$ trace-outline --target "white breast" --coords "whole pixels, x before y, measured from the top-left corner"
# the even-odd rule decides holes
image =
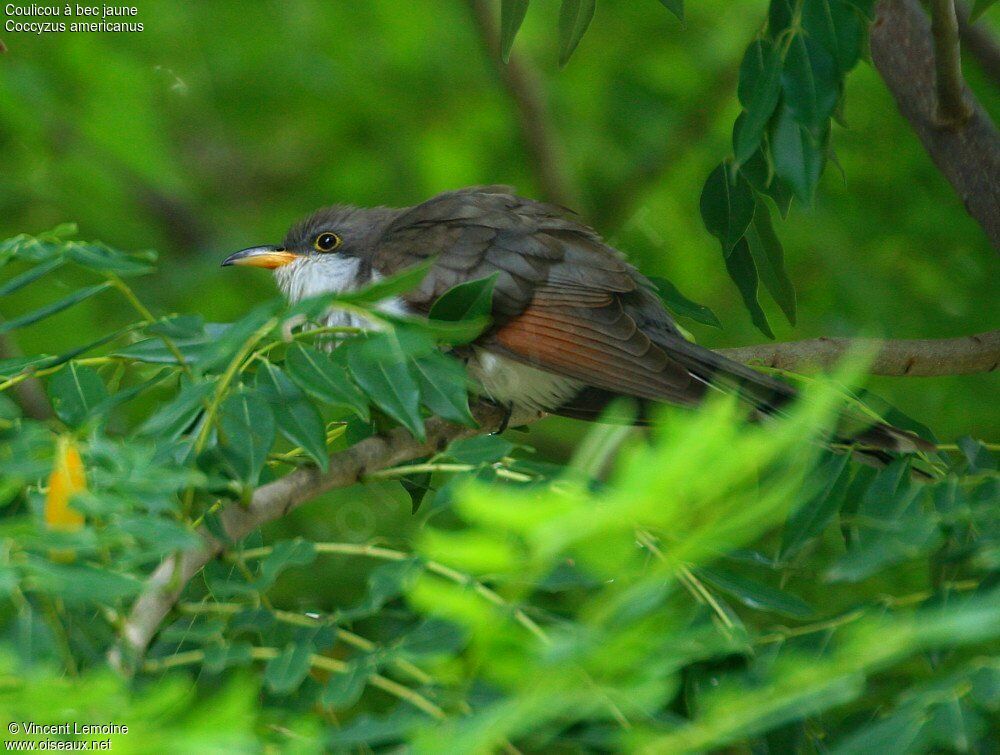
[[[534,368],[476,347],[468,363],[468,374],[483,388],[483,393],[498,403],[504,405],[511,404],[531,410],[549,411],[558,407],[578,392],[584,385],[579,381]]]
[[[358,274],[361,262],[358,258],[332,254],[312,257],[302,257],[287,265],[277,268],[274,272],[278,287],[291,303],[326,293],[341,293],[353,291],[378,280],[382,277],[374,272],[365,280],[359,280]],[[333,308],[324,319],[327,326],[370,327],[370,322],[353,314]],[[405,304],[396,296],[379,303],[377,309],[390,314],[406,314]]]

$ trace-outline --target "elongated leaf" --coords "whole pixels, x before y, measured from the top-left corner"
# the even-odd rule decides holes
[[[367,664],[361,661],[353,661],[345,672],[331,675],[323,691],[321,699],[324,705],[337,709],[347,709],[357,702],[364,690],[368,678],[372,673]]]
[[[753,222],[747,232],[747,241],[761,281],[792,325],[796,322],[796,296],[794,287],[784,267],[783,250],[781,244],[774,231],[767,205],[759,199]]]
[[[106,290],[112,285],[108,281],[93,286],[77,290],[62,299],[39,308],[11,320],[0,322],[0,334],[31,325],[67,309]]]
[[[269,400],[279,430],[288,440],[302,448],[317,464],[324,472],[328,467],[325,428],[321,417],[316,408],[280,367],[265,361],[258,370],[256,378],[256,387]]]
[[[489,317],[492,310],[493,289],[500,273],[495,273],[487,277],[458,284],[449,289],[434,302],[428,316],[430,320],[455,321],[472,320]]]
[[[419,411],[420,401],[420,390],[407,364],[406,356],[395,334],[377,334],[348,352],[348,364],[356,382],[379,408],[398,421],[419,439],[425,438],[422,418]]]
[[[260,591],[264,591],[273,586],[282,572],[289,568],[309,565],[315,560],[317,553],[314,544],[307,540],[298,538],[291,540],[282,540],[275,543],[270,554],[263,561],[260,566],[259,576],[255,584]]]
[[[720,566],[699,569],[698,574],[719,589],[727,593],[745,605],[754,609],[770,611],[795,618],[806,618],[814,614],[814,609],[801,599],[794,595],[785,591],[759,582]]]
[[[413,289],[420,284],[434,264],[435,259],[433,258],[405,269],[388,278],[377,281],[355,292],[342,293],[336,296],[334,300],[355,304],[374,304],[399,295]]]
[[[559,63],[560,67],[565,66],[575,50],[590,24],[596,8],[596,0],[563,0],[560,8],[559,25],[559,36],[560,46]]]
[[[724,254],[728,257],[745,233],[752,220],[755,206],[753,191],[745,177],[737,173],[734,181],[730,168],[723,162],[713,170],[706,181],[700,199],[700,208],[703,221],[708,231],[718,238],[722,244]]]
[[[273,692],[279,694],[286,694],[294,691],[301,685],[309,671],[312,652],[312,647],[306,643],[289,644],[278,656],[271,659],[265,667],[264,680],[268,688]]]
[[[512,45],[525,16],[530,0],[501,0],[500,21],[501,55],[504,63],[508,63]]]
[[[836,64],[831,54],[812,38],[801,34],[796,34],[793,38],[785,58],[782,76],[782,88],[785,94],[785,101],[797,121],[817,138],[825,129],[837,103],[840,93],[840,82]]]
[[[848,465],[849,454],[841,454],[828,459],[821,472],[824,476],[825,484],[818,494],[799,507],[789,518],[783,531],[780,552],[781,560],[786,560],[797,552],[805,543],[821,534],[828,524],[833,521],[843,502],[850,482],[851,471]]]
[[[784,108],[778,118],[771,138],[771,148],[775,172],[778,178],[785,182],[799,200],[808,208],[812,205],[814,194],[825,164],[826,156],[825,135],[819,142],[813,138],[806,128],[797,123],[789,110]]]
[[[470,319],[451,321],[413,317],[388,316],[387,319],[400,326],[411,328],[421,331],[437,342],[456,345],[469,343],[481,334],[489,324],[489,317],[477,317]]]
[[[290,377],[306,392],[323,402],[349,409],[365,422],[369,420],[368,402],[351,380],[345,366],[337,363],[328,355],[312,347],[296,343],[289,348],[286,357],[286,365]]]
[[[835,60],[842,75],[851,70],[860,58],[864,33],[861,17],[845,0],[806,0],[802,7],[802,25],[807,35],[819,43]]]
[[[68,242],[66,248],[66,257],[78,265],[100,273],[112,273],[122,276],[138,275],[150,272],[155,268],[150,263],[155,260],[155,254],[149,253],[142,258],[125,254],[100,243],[90,243]]]
[[[745,110],[734,133],[734,152],[737,165],[744,163],[755,153],[760,145],[768,123],[777,105],[781,90],[782,63],[780,49],[765,39],[757,39],[748,47],[741,65],[738,91],[740,101]]]
[[[649,280],[656,286],[658,294],[666,306],[673,314],[690,318],[700,323],[714,327],[721,328],[721,323],[712,310],[685,297],[670,280],[662,277],[650,277]]]
[[[83,423],[100,404],[107,399],[108,394],[103,382],[95,370],[71,361],[62,369],[54,374],[48,381],[48,391],[53,408],[60,419],[68,425],[76,427]]]
[[[997,0],[975,0],[970,16],[970,23],[973,23],[979,19]]]
[[[660,0],[663,5],[680,20],[684,21],[684,0]]]
[[[0,296],[5,296],[23,288],[36,280],[53,271],[61,267],[64,263],[64,259],[60,258],[54,258],[33,267],[23,273],[12,278],[5,284],[0,287]]]
[[[211,341],[200,355],[196,364],[201,371],[208,371],[226,365],[237,353],[275,314],[281,308],[281,302],[274,300],[257,306],[241,319],[234,322]]]
[[[256,485],[268,453],[274,442],[276,435],[275,419],[268,402],[257,394],[242,390],[227,397],[219,409],[218,422],[220,448],[239,479],[251,486]]]
[[[786,29],[790,27],[794,14],[796,0],[771,0],[768,12],[768,33],[771,38],[776,39]]]
[[[468,402],[467,384],[468,380],[466,371],[462,364],[440,352],[436,351],[430,354],[413,360],[411,364],[420,389],[421,401],[431,412],[447,420],[471,427],[478,426],[470,412]]]
[[[210,382],[183,382],[180,390],[170,402],[162,406],[144,422],[137,432],[141,435],[159,437],[164,440],[172,440],[180,436],[194,421],[204,408],[204,402],[214,390],[214,384]]]
[[[751,316],[751,320],[758,329],[768,337],[773,339],[774,335],[757,298],[758,276],[746,239],[741,239],[730,255],[725,258],[727,271],[739,290],[742,298]]]

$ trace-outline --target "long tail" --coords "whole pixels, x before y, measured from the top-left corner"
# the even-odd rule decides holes
[[[778,416],[785,406],[796,398],[797,391],[786,383],[678,337],[669,337],[669,342],[658,339],[657,343],[674,359],[682,363],[692,376],[704,385],[706,392],[712,388],[736,393],[753,407],[760,417]],[[854,425],[849,431],[839,432],[829,441],[834,444],[858,445],[859,453],[883,464],[890,459],[884,452],[902,453],[931,452],[936,450],[934,445],[910,431],[877,421],[863,421],[845,411],[842,424]],[[613,393],[591,388],[586,390],[572,402],[561,408],[558,413],[584,419],[596,419],[607,404],[615,398]],[[637,423],[645,425],[648,421],[648,413],[643,410],[638,416]]]

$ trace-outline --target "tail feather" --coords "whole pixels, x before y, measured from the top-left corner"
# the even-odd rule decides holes
[[[729,359],[680,337],[668,337],[658,342],[675,360],[680,361],[692,376],[709,386],[735,392],[762,416],[779,416],[784,407],[797,397],[797,390],[781,380]],[[865,448],[898,453],[934,452],[935,446],[914,433],[882,422],[862,420],[845,411],[842,415],[843,424],[852,426],[850,431],[839,432],[831,442],[858,445],[863,453]]]

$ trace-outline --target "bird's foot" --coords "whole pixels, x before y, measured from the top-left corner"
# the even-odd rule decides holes
[[[501,423],[498,428],[493,434],[500,435],[508,429],[509,423],[513,414],[513,403],[512,402],[505,404],[498,404],[504,411]]]

